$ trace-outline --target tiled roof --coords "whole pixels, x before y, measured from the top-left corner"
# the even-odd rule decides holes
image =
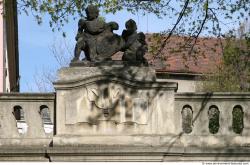
[[[188,37],[180,36],[172,36],[168,41],[161,54],[161,58],[157,57],[153,57],[152,53],[148,52],[145,56],[150,64],[159,72],[187,73],[191,73],[196,74],[213,72],[211,71],[220,63],[222,56],[221,41],[216,38],[208,38],[202,37],[198,38],[193,50],[191,54],[189,53],[190,47],[184,49],[183,45],[188,42],[185,42]],[[146,34],[147,40],[149,48],[153,44],[155,40],[153,40],[153,34]],[[113,56],[113,60],[121,60],[122,53],[120,52]]]

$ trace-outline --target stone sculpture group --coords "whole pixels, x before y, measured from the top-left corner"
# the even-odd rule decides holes
[[[71,62],[79,62],[80,55],[83,50],[86,57],[82,61],[100,62],[107,61],[111,60],[111,56],[120,51],[124,52],[122,59],[123,61],[134,62],[144,64],[148,64],[144,56],[144,55],[147,50],[147,46],[144,33],[140,32],[139,34],[137,31],[137,26],[135,21],[131,19],[127,21],[125,25],[126,29],[123,31],[121,37],[117,34],[113,33],[113,30],[119,30],[119,25],[115,22],[111,22],[107,23],[99,17],[99,11],[98,7],[93,5],[89,5],[85,10],[86,14],[86,19],[80,19],[78,23],[78,32],[76,36],[76,40],[77,42],[75,48],[74,57]]]

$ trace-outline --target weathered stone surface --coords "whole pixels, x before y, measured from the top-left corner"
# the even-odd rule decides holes
[[[148,162],[152,161],[154,162],[177,161],[230,161],[237,161],[250,160],[249,156],[250,154],[249,148],[230,147],[218,148],[208,148],[186,147],[168,147],[164,146],[158,147],[146,146],[121,146],[99,145],[87,145],[76,148],[77,147],[56,147],[47,151],[49,156],[52,161],[95,161],[93,162],[102,161],[136,161]]]
[[[78,32],[76,38],[77,44],[76,42],[74,57],[72,61],[73,62],[79,61],[79,59],[81,51],[84,51],[85,55],[85,60],[90,61],[103,61],[110,60],[111,56],[117,52],[122,48],[124,44],[124,40],[118,35],[113,33],[113,30],[118,30],[119,26],[116,22],[105,23],[105,21],[99,18],[99,10],[97,6],[90,5],[85,9],[87,17],[85,21],[85,19],[80,19],[78,23]]]
[[[187,135],[180,138],[183,145],[188,146],[192,146],[203,147],[201,146],[212,147],[241,146],[249,146],[250,142],[248,137],[250,134],[250,123],[247,119],[250,115],[249,111],[250,105],[250,97],[249,93],[176,93],[175,96],[175,113],[173,117],[173,122],[174,120],[177,127],[176,132],[182,133],[181,126],[181,122],[179,117],[184,106],[191,106],[193,113],[193,128],[192,132]],[[236,105],[240,105],[243,109],[244,113],[244,126],[243,130],[240,134],[236,134],[233,130],[232,125],[233,121],[233,117],[232,113],[233,109]],[[220,112],[219,122],[220,124],[219,129],[217,133],[213,134],[209,132],[209,116],[208,112],[210,107],[217,106]]]
[[[233,108],[237,105],[241,105],[243,109],[244,113],[244,119],[248,118],[250,115],[248,110],[250,107],[250,97],[249,93],[228,93],[225,92],[221,93],[175,93],[175,106],[176,112],[175,116],[179,116],[179,113],[181,113],[181,109],[186,105],[192,106],[193,113],[193,117],[195,121],[191,135],[210,135],[208,127],[209,118],[208,117],[208,113],[209,107],[213,106],[213,105],[217,106],[220,112],[220,127],[218,133],[215,135],[221,135],[219,136],[228,135],[233,136],[238,134],[234,133],[232,129],[232,114]],[[244,120],[244,128],[242,134],[246,136],[250,135],[250,123],[248,120]],[[182,128],[179,125],[178,128]],[[178,124],[180,123],[175,123]]]
[[[29,148],[30,147],[24,148],[17,147],[15,148],[0,148],[0,161],[37,161],[60,162],[64,161],[87,162],[92,162],[116,161],[129,162],[133,161],[150,162],[183,161],[250,161],[250,152],[249,148],[243,147],[234,147],[212,148],[208,148],[188,147],[156,146],[138,146],[130,145],[132,146],[120,145],[113,146],[107,145],[85,145],[83,146],[61,147]]]
[[[145,134],[160,135],[170,133],[174,133],[175,126],[170,124],[171,114],[173,113],[174,93],[177,88],[177,83],[159,82],[156,80],[154,70],[147,67],[119,66],[88,67],[76,67],[64,68],[59,71],[58,81],[54,84],[57,92],[57,122],[61,121],[57,126],[57,134],[53,140],[53,145],[89,144],[91,140],[93,144],[99,143],[106,144],[110,142],[113,144],[131,144],[138,145],[143,144],[145,139],[135,136],[138,134]],[[127,135],[131,135],[132,140],[128,140]],[[120,137],[115,140],[113,138],[119,135]],[[167,103],[168,107],[165,106]]]
[[[54,120],[54,106],[55,96],[53,93],[43,94],[30,94],[10,93],[6,94],[0,95],[0,132],[1,130],[0,139],[0,146],[49,146],[52,140],[53,131],[49,133],[45,133],[41,115],[39,114],[40,106],[45,105],[49,108],[52,124]],[[24,115],[24,121],[17,121],[13,115],[14,107],[19,105],[23,109]],[[18,126],[17,128],[19,122],[24,122],[27,126],[27,131],[22,134],[18,132]]]
[[[11,162],[16,161],[30,161],[34,162],[35,161],[44,162],[48,162],[50,161],[49,157],[46,153],[47,148],[45,147],[36,147],[27,145],[21,147],[17,145],[18,146],[12,147],[1,147],[0,152],[0,161],[7,161]]]
[[[60,69],[58,80],[55,84],[56,92],[56,98],[54,93],[46,94],[0,94],[0,161],[159,161],[220,160],[250,160],[250,153],[249,149],[250,143],[250,120],[249,122],[250,93],[176,93],[177,83],[160,82],[156,79],[154,71],[147,67],[126,66],[126,63],[105,63],[108,65],[92,67],[91,62],[88,67],[78,66]],[[55,128],[53,133],[45,134],[43,123],[39,109],[45,105],[48,107]],[[16,119],[13,112],[15,106],[21,106],[24,112],[24,119],[28,126],[28,131],[21,135],[18,131]],[[217,133],[209,133],[209,111],[212,107],[217,107],[220,113],[219,120],[220,125]],[[243,113],[241,132],[234,132],[233,127],[233,111],[236,107],[240,107]]]
[[[145,40],[145,36],[144,33],[140,32],[141,33],[137,33],[137,26],[135,21],[131,19],[125,23],[126,30],[125,28],[122,33],[122,38],[124,39],[125,43],[125,44],[122,49],[122,51],[124,51],[122,58],[123,61],[130,61],[128,62],[138,61],[142,63],[147,65],[147,61],[144,57],[144,56],[148,49],[147,50],[147,45]]]
[[[99,63],[93,65],[92,67],[90,62],[89,65],[91,67],[87,67],[82,64],[78,64],[81,66],[76,67],[63,68],[59,70],[58,75],[58,79],[57,84],[61,82],[73,81],[82,80],[90,78],[94,78],[100,76],[104,76],[111,79],[114,78],[121,78],[125,80],[136,81],[141,81],[137,83],[140,85],[139,83],[145,83],[149,82],[154,83],[156,79],[155,72],[156,71],[152,68],[148,67],[128,66],[126,64],[113,62],[106,62],[107,65],[97,66],[95,66]],[[164,82],[161,83],[164,84]],[[84,66],[83,68],[82,65]]]
[[[118,34],[113,33],[113,30],[119,30],[119,25],[115,22],[111,22],[107,23],[102,19],[99,18],[99,10],[97,6],[90,5],[85,9],[87,17],[85,21],[85,19],[80,19],[78,23],[78,32],[76,38],[77,42],[75,48],[74,57],[71,62],[73,63],[80,62],[80,57],[81,51],[84,51],[85,57],[84,61],[100,62],[109,61],[111,60],[111,56],[120,51],[124,51],[123,60],[131,62],[138,62],[147,65],[147,62],[143,56],[147,50],[147,45],[145,41],[145,35],[141,32],[137,34],[137,27],[135,21],[131,20],[131,19],[126,22],[126,30],[123,31],[122,36],[116,35]]]

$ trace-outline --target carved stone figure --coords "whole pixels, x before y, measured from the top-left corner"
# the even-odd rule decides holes
[[[119,26],[116,22],[105,23],[105,21],[98,17],[99,15],[99,11],[97,7],[92,5],[90,5],[85,9],[87,17],[85,21],[85,19],[80,19],[78,23],[78,32],[76,36],[76,40],[77,42],[75,48],[74,58],[73,58],[72,62],[79,61],[79,59],[81,51],[84,51],[85,55],[85,60],[92,61],[103,61],[109,59],[114,54],[119,51],[124,44],[124,42],[120,36],[116,34],[113,33],[113,30],[118,30]]]
[[[124,53],[122,57],[122,60],[125,61],[134,61],[141,62],[145,64],[147,64],[147,62],[145,58],[144,59],[144,55],[147,50],[147,46],[144,33],[140,32],[141,33],[137,33],[137,26],[135,21],[131,19],[127,21],[125,25],[126,29],[127,30],[123,30],[122,35],[122,37],[125,41],[125,45],[123,48]]]
[[[85,55],[84,61],[101,62],[111,60],[111,56],[119,51],[123,51],[124,53],[122,60],[132,62],[137,62],[145,64],[147,63],[143,56],[147,50],[147,45],[145,41],[145,35],[142,33],[137,33],[137,27],[135,22],[131,19],[126,22],[126,30],[123,31],[122,36],[116,35],[118,34],[113,33],[113,30],[117,30],[120,28],[116,22],[112,22],[106,23],[103,19],[99,18],[99,11],[97,7],[90,4],[85,10],[86,14],[86,19],[80,19],[78,23],[78,32],[76,36],[76,40],[77,42],[75,48],[74,57],[72,60],[72,62],[80,61],[80,57],[81,51],[84,51]]]
[[[102,115],[106,118],[110,118],[114,112],[118,105],[119,100],[120,96],[120,91],[119,87],[117,90],[113,85],[112,88],[109,86],[101,86],[101,87],[97,89],[91,88],[93,89],[88,89],[87,87],[88,93],[87,91],[88,100],[91,101],[91,106],[92,108],[96,108],[98,111],[102,111],[102,112],[98,114],[104,114]]]

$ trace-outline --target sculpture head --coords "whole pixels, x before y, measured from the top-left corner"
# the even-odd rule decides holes
[[[119,28],[119,25],[115,22],[109,22],[108,24],[109,26],[111,31],[116,30],[120,29]]]
[[[138,41],[142,43],[145,43],[146,45],[145,39],[146,41],[146,37],[144,33],[143,32],[139,32],[141,33],[138,33]]]
[[[99,11],[98,7],[93,5],[89,5],[86,9],[85,11],[87,16],[87,19],[90,20],[96,19],[99,15]]]
[[[125,24],[125,26],[128,31],[135,32],[137,30],[137,26],[135,21],[131,19],[129,19]]]

